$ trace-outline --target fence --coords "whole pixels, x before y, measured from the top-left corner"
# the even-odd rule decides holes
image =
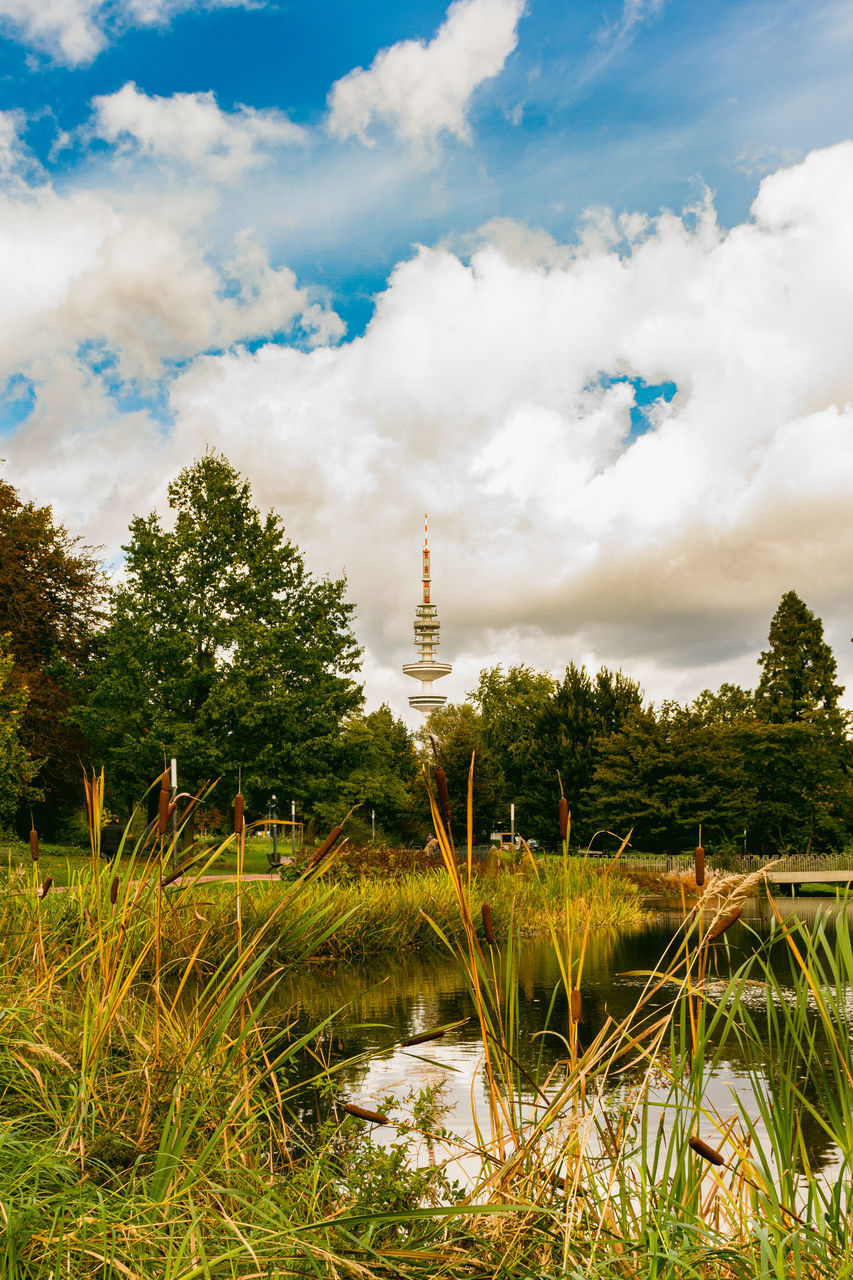
[[[765,858],[755,855],[749,855],[726,859],[726,866],[742,874],[762,869],[773,861],[773,872],[853,871],[853,852],[824,855],[787,855],[775,859],[771,857]],[[625,869],[663,872],[670,871],[688,871],[694,867],[694,856],[690,854],[667,855],[639,854],[625,852],[619,860],[619,865]]]

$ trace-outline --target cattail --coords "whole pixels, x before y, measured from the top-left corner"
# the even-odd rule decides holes
[[[481,910],[482,923],[486,939],[489,945],[495,945],[496,941],[493,924],[493,919],[491,909],[489,905],[484,903]]]
[[[110,891],[110,901],[111,905],[115,905],[118,896],[119,884],[119,876],[115,875],[112,881]]]
[[[427,1032],[411,1037],[400,1042],[402,1047],[409,1047],[444,1037],[445,1030]]]
[[[238,836],[242,835],[244,823],[244,799],[242,793],[238,793],[235,799],[234,806],[234,833]]]
[[[717,922],[708,933],[707,940],[709,942],[717,941],[742,915],[742,907],[737,907]]]
[[[561,841],[565,843],[568,837],[569,825],[569,808],[567,799],[561,795],[559,803],[559,828]]]
[[[438,797],[438,805],[440,814],[446,826],[451,823],[451,810],[450,801],[445,772],[439,765],[435,770],[436,786]]]
[[[31,855],[33,862],[38,862],[39,858],[39,838],[36,829],[33,827],[30,832],[29,839]]]
[[[93,805],[92,786],[84,771],[83,779],[85,800],[88,822],[91,829],[93,824]]]
[[[49,873],[45,878],[43,883],[39,892],[39,896],[42,900],[46,897],[53,883],[52,877]]]
[[[343,831],[343,825],[340,824],[333,827],[315,852],[312,859],[312,865],[317,865],[328,854]]]
[[[697,887],[701,887],[704,883],[705,879],[705,851],[701,844],[695,849],[695,880]]]
[[[375,1124],[386,1125],[390,1123],[388,1117],[375,1111],[358,1106],[354,1104],[345,1103],[342,1106],[343,1111],[358,1118]]]
[[[574,988],[571,993],[570,1006],[571,1020],[579,1023],[581,1015],[582,999],[580,989]]]
[[[170,802],[171,797],[170,792],[170,780],[169,773],[166,769],[161,776],[158,817],[158,835],[162,837],[166,834],[168,826]]]
[[[725,1158],[720,1152],[712,1147],[698,1136],[692,1136],[689,1140],[689,1145],[694,1152],[710,1163],[718,1167],[726,1165]]]

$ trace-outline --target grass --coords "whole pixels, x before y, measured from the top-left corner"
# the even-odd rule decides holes
[[[42,875],[50,873],[55,885],[70,885],[76,875],[90,873],[91,850],[77,845],[41,843],[39,859]],[[16,872],[27,871],[32,863],[29,845],[17,840],[0,841],[0,876],[13,876]],[[265,873],[270,870],[266,854],[269,846],[269,840],[259,837],[247,840],[243,874]],[[221,840],[218,845],[220,851],[211,870],[218,874],[237,874],[237,850],[234,841],[230,845]],[[119,868],[127,865],[131,855],[132,846],[118,861]]]
[[[379,896],[359,925],[354,886],[328,883],[335,855],[293,883],[276,887],[277,906],[259,909],[249,888],[162,887],[169,847],[150,831],[115,880],[95,856],[67,894],[38,897],[32,869],[0,887],[0,1276],[5,1280],[196,1280],[347,1276],[447,1280],[816,1280],[853,1278],[853,1025],[853,938],[845,912],[834,936],[777,919],[771,945],[756,938],[753,954],[731,970],[725,932],[710,938],[755,885],[714,878],[628,1016],[604,1023],[590,1044],[580,1043],[578,1009],[584,998],[584,959],[601,889],[529,861],[526,875],[503,877],[507,896],[454,850],[434,809],[445,870],[418,886],[407,913],[432,915],[430,927],[459,962],[481,1032],[490,1111],[466,1148],[475,1165],[472,1184],[460,1189],[441,1166],[413,1169],[406,1152],[424,1132],[440,1141],[440,1119],[428,1097],[413,1102],[391,1145],[374,1144],[365,1121],[345,1112],[340,1081],[352,1063],[329,1064],[321,1049],[335,1025],[335,1013],[302,1036],[270,1008],[277,985],[352,929],[377,928],[390,899]],[[545,922],[572,1012],[557,1026],[552,1009],[542,1023],[565,1044],[561,1061],[529,1072],[520,1065],[520,956],[524,931]],[[725,1117],[709,1106],[706,1084],[727,1042],[737,1041],[758,1109],[758,1121],[736,1093]],[[838,1153],[839,1173],[823,1183],[808,1164],[814,1133]],[[486,891],[496,920],[496,943],[485,942],[478,915]],[[320,1123],[306,1128],[298,1119],[307,1095],[318,1102]]]

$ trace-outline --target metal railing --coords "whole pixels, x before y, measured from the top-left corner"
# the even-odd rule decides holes
[[[762,869],[773,862],[773,871],[806,872],[831,871],[853,871],[853,852],[823,855],[810,855],[794,854],[776,858],[747,855],[727,860],[727,864],[737,871],[744,874]],[[625,869],[659,871],[685,871],[694,867],[694,856],[690,854],[680,854],[671,856],[652,854],[639,854],[624,852],[618,864]]]

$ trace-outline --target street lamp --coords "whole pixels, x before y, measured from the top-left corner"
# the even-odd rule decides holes
[[[276,810],[277,798],[274,793],[269,800],[269,809],[272,845],[272,855],[271,864],[274,868],[279,865],[277,853],[277,828],[276,824],[277,814]]]

